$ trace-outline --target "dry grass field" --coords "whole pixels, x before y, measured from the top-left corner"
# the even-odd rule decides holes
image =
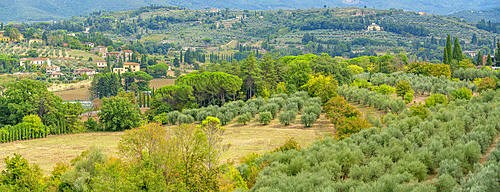
[[[270,125],[264,126],[254,121],[246,125],[232,124],[225,126],[226,130],[223,143],[231,143],[230,149],[223,154],[221,161],[225,162],[226,160],[231,159],[237,163],[240,157],[252,152],[259,153],[264,153],[274,149],[282,144],[290,138],[295,138],[302,147],[307,147],[315,141],[321,139],[332,136],[332,128],[329,122],[322,116],[314,126],[310,128],[305,128],[300,124],[293,124],[286,127],[280,124],[275,119]],[[38,164],[47,176],[52,170],[56,163],[60,162],[67,163],[78,155],[92,146],[97,146],[103,148],[106,153],[113,156],[118,157],[118,143],[124,132],[111,132],[107,133],[93,133],[53,136],[47,138],[41,139],[0,144],[0,160],[15,153],[23,155],[29,162]],[[0,165],[0,170],[6,169],[3,161]],[[297,119],[297,123],[301,121]]]
[[[167,85],[174,85],[175,83],[175,79],[154,79],[150,81],[150,87],[152,88],[154,87],[155,89],[160,88]]]
[[[81,88],[77,89],[64,91],[54,92],[53,93],[61,98],[65,101],[85,100],[87,100],[89,95],[88,90],[88,88]]]

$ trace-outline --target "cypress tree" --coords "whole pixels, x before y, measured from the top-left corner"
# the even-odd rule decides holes
[[[142,107],[145,107],[146,103],[145,105],[146,101],[146,98],[144,93],[142,93]]]
[[[149,95],[145,96],[147,97],[147,107],[151,106],[149,105],[150,99]]]
[[[462,59],[462,52],[459,41],[458,42],[458,38],[455,38],[453,50],[453,54],[452,59],[454,59],[458,61],[461,61]]]
[[[482,66],[483,65],[483,61],[482,56],[480,50],[477,57],[476,67],[477,66]]]
[[[443,59],[443,63],[447,64],[448,62],[448,53],[447,55],[448,52],[446,48],[444,48]]]
[[[447,57],[448,55],[446,62],[446,64],[450,64],[451,63],[452,55],[452,49],[451,40],[451,36],[448,34],[446,46],[445,51],[447,51]]]
[[[487,62],[486,65],[488,66],[492,66],[493,63],[492,62],[491,54],[488,54],[487,58]]]
[[[498,39],[496,44],[497,46],[497,48],[495,52],[495,66],[498,66],[496,67],[500,66],[500,42]]]

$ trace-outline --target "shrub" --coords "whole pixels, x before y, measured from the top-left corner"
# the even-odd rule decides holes
[[[313,104],[312,104],[304,108],[303,113],[314,113],[316,116],[316,118],[319,118],[321,114],[321,106],[315,103]]]
[[[182,114],[191,116],[192,117],[197,119],[197,117],[199,110],[197,109],[184,109],[182,113]]]
[[[268,105],[269,104],[273,103],[278,105],[280,110],[281,109],[283,108],[285,104],[285,100],[280,97],[276,98],[272,98],[267,101]]]
[[[89,117],[84,123],[85,126],[87,130],[92,131],[98,131],[98,124],[94,117]]]
[[[251,105],[246,105],[241,108],[240,110],[240,114],[250,113],[252,118],[257,114],[258,110],[256,106],[254,105],[256,104],[249,104]]]
[[[406,104],[407,102],[407,104],[412,102],[414,97],[413,92],[409,92],[405,94],[403,98],[405,102]]]
[[[167,119],[170,124],[175,125],[178,119],[178,117],[181,113],[177,111],[171,111],[173,112],[169,112],[167,115]]]
[[[271,112],[266,112],[268,111],[259,113],[259,123],[264,124],[262,125],[267,125],[271,122],[272,118],[272,116]]]
[[[459,180],[464,177],[463,176],[462,170],[460,166],[461,164],[459,160],[455,159],[445,159],[439,163],[438,173],[438,177],[439,177],[446,174],[452,176],[455,180],[456,182],[461,181]]]
[[[421,118],[421,119],[425,119],[429,116],[429,112],[425,107],[425,106],[420,103],[418,104],[412,105],[410,108],[410,113],[411,111],[410,117],[417,116]]]
[[[496,83],[495,79],[488,77],[486,77],[482,79],[478,86],[478,91],[481,92],[485,90],[492,89],[496,89],[497,85],[497,81]]]
[[[301,118],[301,123],[304,124],[305,127],[310,127],[316,122],[317,118],[316,114],[312,113],[302,113]]]
[[[431,96],[425,99],[425,107],[432,107],[437,105],[438,104],[444,104],[444,105],[448,104],[448,100],[447,100],[445,95],[441,94],[431,94]]]
[[[271,103],[269,104],[267,104],[262,107],[261,106],[260,112],[270,112],[272,115],[272,119],[275,119],[276,118],[279,111],[279,106],[277,104]]]
[[[397,84],[396,89],[396,93],[398,97],[402,97],[404,99],[405,96],[411,91],[411,87],[409,82],[407,81],[401,81]]]
[[[281,94],[272,95],[271,98],[282,98],[283,100],[287,100],[289,98],[287,94],[283,93],[279,93]]]
[[[461,99],[470,100],[472,96],[472,91],[466,88],[467,87],[462,87],[462,88],[452,91],[451,95],[453,99],[454,100]]]
[[[298,112],[299,111],[303,108],[304,104],[304,100],[302,98],[298,97],[295,97],[291,98],[287,100],[286,99],[286,103],[287,105],[291,103],[296,103],[298,108]]]
[[[296,92],[291,95],[290,98],[301,98],[302,100],[306,100],[308,97],[309,99],[309,97],[308,93],[304,91],[299,91],[301,92]]]
[[[177,123],[178,121],[179,125],[184,124],[190,124],[194,122],[194,118],[191,116],[186,115],[182,114],[179,113],[177,117]]]
[[[167,113],[162,113],[158,115],[153,118],[153,121],[157,122],[163,125],[165,124],[169,124],[168,123]]]
[[[250,121],[252,117],[252,115],[251,114],[247,112],[248,113],[245,113],[237,117],[237,123],[246,125],[246,123],[250,122]]]
[[[357,86],[359,88],[368,88],[372,86],[372,84],[365,79],[362,79],[356,78],[350,86]]]
[[[290,125],[290,123],[294,122],[296,118],[298,112],[296,111],[287,111],[280,113],[278,116],[278,118],[281,124],[284,124],[286,126]]]
[[[219,112],[216,117],[220,120],[221,124],[222,125],[226,125],[232,121],[233,117],[233,113],[228,111],[228,112],[225,113]]]
[[[249,105],[254,104],[254,106],[258,109],[266,104],[266,101],[262,98],[254,98],[256,99],[251,99],[246,101],[246,105]]]

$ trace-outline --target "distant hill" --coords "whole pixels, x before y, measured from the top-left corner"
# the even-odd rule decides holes
[[[328,0],[226,0],[214,0],[210,1],[202,0],[39,0],[35,1],[29,0],[2,0],[0,3],[0,22],[43,21],[58,20],[91,13],[98,10],[117,11],[131,10],[146,5],[170,5],[184,7],[191,9],[221,8],[257,10],[280,9],[307,9],[313,7],[319,8],[324,6],[333,7],[342,7],[351,6],[384,9],[395,8],[419,12],[424,11],[428,13],[442,14],[446,14],[466,9],[479,10],[489,9],[498,6],[498,2],[487,0],[455,0],[452,2],[420,0],[400,0],[396,1],[392,0],[338,0],[334,1]]]
[[[484,10],[478,10],[480,11],[474,10],[466,10],[460,11],[446,16],[454,17],[455,16],[459,18],[463,18],[469,21],[477,22],[483,19],[486,21],[490,20],[496,22],[500,22],[500,6],[495,8]]]

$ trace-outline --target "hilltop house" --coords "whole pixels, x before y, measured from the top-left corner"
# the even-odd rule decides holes
[[[63,73],[57,72],[54,72],[50,73],[49,79],[50,78],[60,78],[62,74]]]
[[[55,65],[53,66],[47,66],[46,69],[46,73],[60,72],[60,67]]]
[[[121,53],[125,56],[125,60],[131,61],[130,60],[133,53],[133,51],[129,50],[123,50]]]
[[[374,23],[373,23],[367,27],[367,30],[370,31],[381,31],[382,28],[378,25]]]
[[[82,68],[80,69],[75,69],[73,73],[75,75],[80,75],[85,74],[89,76],[92,76],[96,74],[94,73],[96,73],[94,69]]]
[[[97,52],[98,52],[98,54],[103,56],[104,58],[108,52],[108,51],[107,47],[103,46],[98,46],[91,49],[91,51],[92,53]]]
[[[50,59],[46,58],[21,58],[20,61],[20,66],[24,66],[26,63],[30,63],[36,65],[43,65],[44,63],[48,65],[49,66],[51,66],[51,62]]]
[[[31,39],[27,42],[29,42],[29,44],[36,43],[43,43],[43,40],[41,39]]]
[[[107,61],[105,60],[96,60],[93,62],[95,62],[98,68],[98,69],[102,69],[106,67],[107,67]]]
[[[113,73],[119,73],[119,74],[127,72],[128,72],[130,68],[131,73],[132,72],[140,71],[140,64],[138,63],[129,62],[125,62],[123,65],[123,68],[113,68]]]

